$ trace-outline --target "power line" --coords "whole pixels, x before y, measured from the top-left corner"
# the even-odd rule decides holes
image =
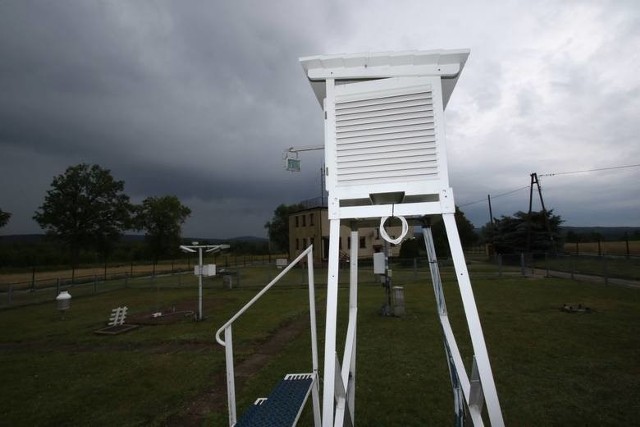
[[[640,164],[635,164],[631,165],[626,165],[616,166],[586,170],[576,171],[562,172],[554,173],[540,174],[537,176],[544,177],[548,177],[560,175],[565,175],[583,173],[595,172],[600,171],[620,169],[629,168],[640,167]]]
[[[515,193],[524,189],[528,189],[529,187],[530,186],[525,186],[519,188],[502,193],[491,197],[493,199],[500,197],[509,195]],[[486,198],[481,199],[476,201],[463,204],[460,205],[460,207],[463,207],[475,204],[482,202],[486,202]]]
[[[623,165],[600,168],[591,169],[587,170],[573,171],[558,172],[554,173],[538,174],[537,177],[550,177],[554,176],[584,173],[596,172],[610,170],[614,170],[630,168],[640,167],[640,164],[632,164],[630,165]],[[526,186],[495,195],[491,195],[492,200],[493,199],[509,195],[515,193],[524,189],[528,189],[530,186]],[[484,198],[471,202],[459,205],[460,207],[464,207],[476,204],[485,202],[487,200]]]

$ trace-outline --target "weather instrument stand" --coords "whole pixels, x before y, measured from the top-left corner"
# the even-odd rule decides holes
[[[442,218],[445,225],[474,352],[474,361],[471,377],[467,375],[448,320],[430,230],[427,226],[423,232],[428,247],[432,278],[454,393],[454,403],[458,426],[468,413],[474,425],[482,425],[481,413],[484,401],[491,425],[502,426],[503,421],[485,342],[454,217],[455,207],[452,191],[449,187],[444,128],[444,111],[469,54],[468,49],[319,56],[300,58],[301,64],[324,111],[325,143],[325,175],[328,193],[329,243],[322,405],[322,426],[352,425],[355,421],[355,409],[358,261],[358,226],[379,221],[381,236],[390,243],[399,245],[408,232],[409,222],[431,217]],[[351,226],[349,311],[344,351],[340,359],[336,348],[337,323],[340,225],[343,220]],[[402,235],[391,237],[386,233],[385,223],[392,216],[402,221]]]
[[[379,222],[380,236],[390,244],[400,244],[409,231],[409,223],[425,221],[423,231],[453,392],[456,426],[462,426],[468,417],[475,426],[483,425],[484,408],[492,426],[504,426],[503,420],[486,346],[455,220],[455,206],[452,191],[449,187],[444,134],[444,111],[469,54],[469,50],[440,50],[436,51],[307,57],[300,60],[313,89],[324,110],[325,136],[325,172],[328,194],[329,243],[323,378],[321,391],[316,330],[312,245],[310,246],[222,327],[215,333],[218,343],[225,346],[229,411],[229,425],[265,425],[263,421],[282,416],[287,419],[278,425],[295,425],[306,398],[312,395],[314,423],[325,427],[355,424],[355,413],[359,226]],[[310,311],[312,368],[309,373],[285,376],[269,397],[259,399],[239,421],[236,416],[232,329],[233,322],[305,256],[307,258]],[[430,226],[432,219],[440,219],[444,222],[474,354],[471,375],[467,373],[449,321]],[[350,254],[348,322],[342,357],[337,354],[338,279],[340,255],[340,228],[343,221],[350,226]],[[402,230],[399,236],[389,236],[385,227],[390,217],[400,219]]]

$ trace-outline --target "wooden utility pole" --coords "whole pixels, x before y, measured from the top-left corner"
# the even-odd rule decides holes
[[[488,195],[488,203],[490,218],[490,222],[493,226],[494,224],[494,219],[492,211],[491,198],[489,193]]]
[[[530,173],[531,180],[530,187],[529,208],[527,218],[527,252],[531,252],[531,215],[532,211],[533,189],[534,185],[536,185],[538,190],[539,198],[541,204],[545,227],[549,236],[553,253],[555,254],[555,245],[553,236],[551,232],[549,221],[542,194],[542,192],[537,173]]]

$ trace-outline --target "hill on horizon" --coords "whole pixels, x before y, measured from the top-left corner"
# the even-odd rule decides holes
[[[585,227],[561,226],[561,231],[563,236],[570,232],[581,235],[586,234],[591,234],[596,233],[601,235],[604,240],[624,240],[625,236],[631,237],[635,234],[640,234],[640,227],[603,227],[599,226]]]
[[[216,238],[190,237],[184,237],[183,241],[192,242],[190,241],[206,242],[210,244],[219,244],[227,242],[268,242],[267,238],[252,236],[240,236],[236,237],[224,239]],[[22,243],[37,243],[45,239],[46,235],[44,234],[12,234],[8,235],[0,235],[0,242],[7,243],[21,242]],[[144,241],[144,235],[138,234],[124,234],[121,241]]]

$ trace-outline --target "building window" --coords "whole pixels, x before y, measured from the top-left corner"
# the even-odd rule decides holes
[[[305,227],[306,225],[306,215],[302,215],[302,226]]]
[[[305,238],[302,239],[303,248],[306,248],[307,246],[307,239]]]
[[[310,239],[310,245],[313,246],[314,244],[314,239],[312,236]]]
[[[359,242],[359,248],[361,249],[365,249],[366,247],[366,241],[365,237],[360,237]]]
[[[310,213],[310,226],[313,226],[314,224],[314,214],[312,213]]]
[[[295,216],[295,227],[299,227],[299,217],[297,216]]]
[[[347,240],[347,246],[350,251],[351,248],[351,239],[349,238],[345,239]]]
[[[299,250],[299,239],[296,238],[295,241],[295,249],[298,250]]]

